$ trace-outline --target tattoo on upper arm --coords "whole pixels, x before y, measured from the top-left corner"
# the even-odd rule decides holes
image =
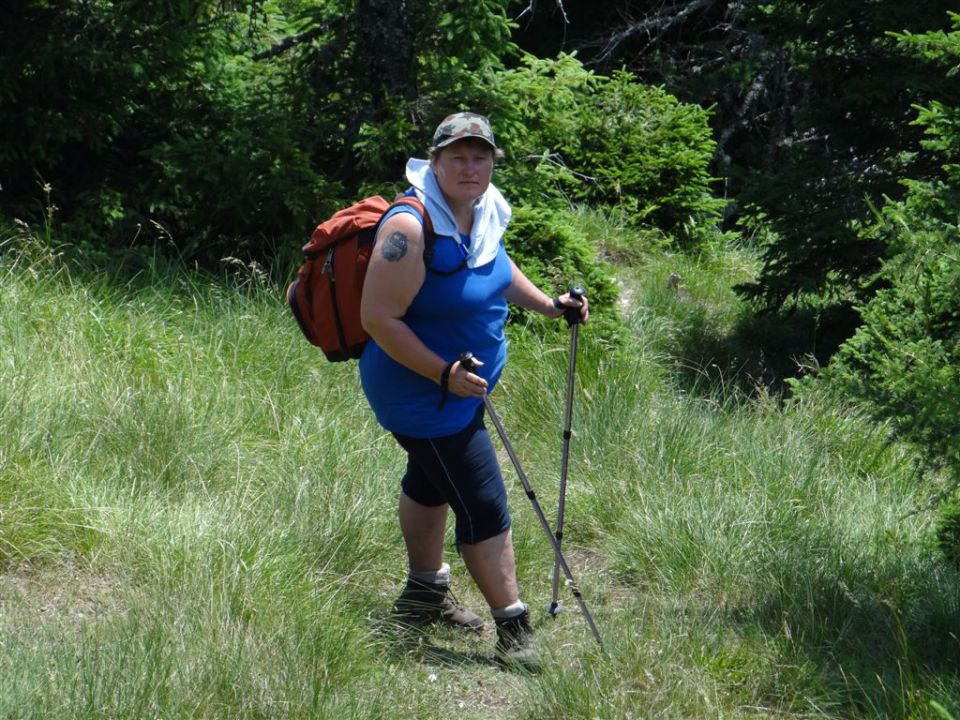
[[[404,233],[396,231],[393,232],[383,240],[381,253],[385,260],[393,262],[398,261],[404,257],[407,251],[408,243],[408,238]]]

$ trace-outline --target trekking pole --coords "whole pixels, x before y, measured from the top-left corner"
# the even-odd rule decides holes
[[[564,316],[571,330],[570,341],[570,349],[563,440],[557,522],[555,533],[558,545],[562,545],[569,450],[571,433],[573,398],[573,388],[575,373],[578,332],[580,321],[580,308],[571,307],[564,310]],[[550,616],[556,618],[556,615],[564,609],[558,599],[560,576],[559,562],[554,564],[552,592],[552,599],[548,609]],[[582,286],[577,285],[570,288],[569,294],[572,299],[581,301],[585,292]]]
[[[495,426],[504,447],[513,465],[545,533],[553,548],[556,560],[567,579],[572,592],[589,627],[601,650],[603,650],[603,644],[601,636],[576,583],[568,564],[562,554],[561,548],[556,537],[550,527],[545,515],[527,478],[523,471],[518,458],[507,436],[503,425],[495,411],[488,395],[484,394],[483,401],[486,411]],[[460,364],[469,371],[475,371],[478,367],[471,352],[463,352],[459,358]]]

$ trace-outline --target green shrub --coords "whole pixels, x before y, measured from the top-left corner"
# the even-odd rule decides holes
[[[711,197],[709,167],[715,144],[708,122],[708,112],[698,106],[682,103],[661,88],[639,84],[628,72],[617,72],[602,84],[591,100],[581,106],[581,141],[571,154],[571,161],[595,178],[594,182],[579,184],[577,197],[583,201],[621,207],[628,216],[671,232],[684,243],[697,242],[707,239],[714,219],[722,208],[724,201]]]
[[[960,568],[960,497],[955,496],[942,504],[939,510],[936,533],[938,547],[946,559],[954,565]]]
[[[921,109],[916,123],[924,126],[928,138],[923,147],[941,162],[944,180],[906,181],[907,195],[901,202],[887,204],[861,233],[885,242],[891,248],[891,259],[885,263],[879,279],[888,286],[862,308],[864,326],[843,346],[831,374],[858,399],[865,401],[877,417],[891,422],[898,435],[917,445],[932,466],[942,466],[951,482],[960,485],[960,295],[960,190],[960,109],[935,102]],[[902,36],[903,42],[928,57],[935,57],[954,70],[960,55],[960,15],[952,15],[957,32]]]
[[[574,56],[561,55],[555,61],[526,57],[520,67],[500,73],[496,79],[499,103],[491,112],[511,159],[504,173],[511,197],[522,197],[535,204],[569,201],[616,208],[635,226],[656,226],[686,244],[704,241],[723,203],[710,196],[708,169],[714,147],[705,109],[680,102],[660,88],[641,85],[627,72],[618,72],[607,78],[587,71]]]
[[[161,4],[72,0],[61,3],[29,3],[0,30],[0,41],[9,52],[11,69],[0,82],[0,93],[16,112],[0,112],[0,164],[5,168],[0,213],[37,223],[41,211],[38,186],[51,185],[63,233],[84,256],[120,252],[133,244],[151,245],[158,239],[183,256],[207,262],[260,249],[264,240],[303,226],[316,216],[315,198],[327,187],[312,165],[310,110],[299,101],[296,73],[287,65],[254,62],[249,40],[255,29],[242,4],[232,6],[201,0]]]
[[[903,251],[887,264],[883,275],[891,285],[862,308],[864,324],[842,348],[831,370],[831,375],[856,397],[868,403],[878,417],[891,421],[899,434],[920,446],[933,463],[947,463],[956,481],[960,482],[960,302],[955,290],[960,286],[960,251],[956,239],[959,228],[956,223],[940,232],[922,227],[909,217],[909,207],[894,205],[885,209],[880,222],[896,231],[904,245]]]
[[[568,211],[520,206],[516,208],[505,239],[512,258],[534,284],[548,292],[560,294],[567,291],[573,284],[580,284],[586,289],[591,308],[591,323],[595,337],[614,344],[622,338],[622,324],[617,311],[618,289],[607,266],[599,257],[596,247],[578,225],[576,217]],[[515,318],[527,318],[527,314],[517,309]]]

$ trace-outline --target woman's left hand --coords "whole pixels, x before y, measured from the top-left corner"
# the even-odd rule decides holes
[[[550,317],[557,318],[565,314],[567,308],[579,308],[579,323],[586,323],[589,316],[589,304],[586,296],[582,295],[577,299],[572,298],[570,293],[564,293],[553,300],[554,312]]]

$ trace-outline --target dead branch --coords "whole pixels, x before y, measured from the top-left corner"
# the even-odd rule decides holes
[[[302,33],[295,35],[286,37],[272,47],[253,56],[253,60],[261,60],[280,55],[295,46],[309,42],[319,37],[344,23],[351,16],[344,16],[310,29]]]

